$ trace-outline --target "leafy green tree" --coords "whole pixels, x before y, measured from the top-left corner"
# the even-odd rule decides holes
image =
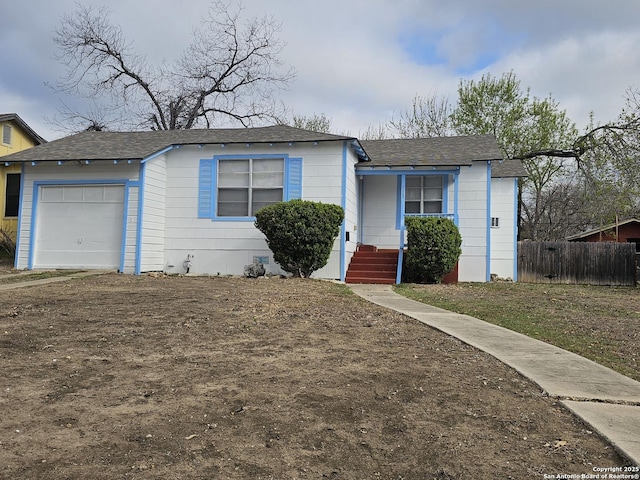
[[[549,219],[547,192],[552,190],[569,174],[571,162],[567,159],[541,154],[530,156],[531,152],[545,151],[552,148],[561,149],[570,146],[578,134],[575,125],[559,107],[558,103],[550,96],[544,99],[531,98],[529,90],[523,90],[512,71],[499,78],[486,74],[477,82],[473,80],[461,81],[458,91],[459,95],[458,103],[451,117],[457,134],[490,134],[494,135],[506,159],[521,158],[529,175],[520,181],[521,217],[523,232],[529,239],[548,240],[543,232],[553,232],[542,225],[543,219]]]
[[[405,280],[410,282],[425,283],[439,283],[446,274],[453,270],[461,254],[461,238],[458,228],[451,219],[432,217],[406,217],[405,222],[407,230],[408,247],[403,268]]]
[[[256,214],[255,226],[265,235],[267,243],[274,255],[274,259],[284,271],[291,273],[297,277],[309,277],[315,271],[326,265],[344,217],[344,210],[338,205],[301,200],[292,200],[287,202],[281,202],[261,208]]]
[[[461,80],[458,89],[458,102],[451,116],[452,123],[457,134],[462,135],[489,134],[494,135],[506,158],[512,158],[519,149],[520,141],[524,138],[530,100],[528,91],[523,92],[518,81],[513,73],[508,73],[499,78],[486,74],[478,81],[470,80]]]

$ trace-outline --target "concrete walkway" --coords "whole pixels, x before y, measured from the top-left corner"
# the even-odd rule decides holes
[[[490,354],[537,384],[552,397],[558,398],[563,405],[588,424],[634,464],[640,465],[640,383],[580,356],[546,343],[466,315],[457,314],[412,300],[395,293],[390,285],[369,285],[349,284],[352,291],[363,298],[375,304],[395,310]]]

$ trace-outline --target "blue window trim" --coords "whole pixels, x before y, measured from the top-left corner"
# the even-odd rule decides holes
[[[458,170],[450,171],[445,171],[441,170],[435,171],[412,171],[405,171],[398,175],[397,187],[396,214],[396,230],[401,230],[404,225],[406,186],[406,176],[421,176],[434,175],[443,177],[443,187],[442,214],[449,214],[449,176],[453,174],[454,186],[454,222],[457,226],[458,192]]]
[[[208,218],[213,221],[230,222],[255,222],[255,216],[217,216],[217,179],[218,161],[223,160],[270,159],[284,159],[284,174],[283,197],[284,201],[301,198],[302,192],[303,158],[299,157],[291,157],[287,154],[257,154],[253,155],[239,154],[231,155],[216,155],[211,159],[200,159],[199,171],[198,212],[198,218]]]
[[[124,186],[125,194],[123,209],[123,227],[121,244],[122,248],[121,253],[119,271],[124,271],[124,262],[127,228],[127,217],[129,196],[128,192],[129,188],[137,186],[138,182],[125,179],[103,179],[97,180],[93,179],[91,180],[46,180],[33,182],[32,205],[29,242],[29,248],[27,266],[30,270],[34,268],[34,262],[36,231],[36,227],[39,205],[40,187],[45,186],[62,186],[85,185],[120,185]]]

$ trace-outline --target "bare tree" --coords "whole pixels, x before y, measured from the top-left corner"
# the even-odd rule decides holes
[[[285,67],[279,57],[284,45],[275,37],[281,25],[271,17],[254,18],[247,21],[242,20],[243,9],[241,5],[232,6],[224,1],[214,1],[200,27],[193,30],[193,41],[174,64],[157,66],[149,64],[145,56],[134,52],[131,44],[125,37],[121,28],[110,23],[107,9],[80,5],[74,13],[64,16],[54,36],[54,42],[59,48],[58,59],[67,66],[67,75],[53,87],[64,93],[92,98],[107,98],[109,104],[101,103],[111,114],[103,117],[116,118],[130,128],[164,130],[219,126],[228,123],[249,126],[262,121],[277,121],[284,113],[284,108],[277,105],[273,95],[276,90],[287,86],[295,76],[293,70]],[[73,118],[73,113],[67,112],[66,118]]]
[[[357,137],[362,140],[380,140],[384,139],[393,138],[389,131],[389,127],[385,124],[371,125],[370,123],[365,130],[358,133]]]
[[[452,125],[451,116],[453,109],[447,97],[435,95],[424,97],[416,95],[413,100],[411,109],[401,111],[398,117],[392,118],[388,123],[388,129],[392,131],[392,135],[396,138],[423,138],[447,136],[454,134]]]
[[[313,114],[312,116],[300,115],[294,114],[288,124],[289,125],[294,127],[321,133],[331,133],[331,126],[332,120],[323,113],[319,114]]]

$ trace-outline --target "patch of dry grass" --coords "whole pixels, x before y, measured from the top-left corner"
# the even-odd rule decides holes
[[[573,352],[613,369],[636,380],[640,380],[640,354],[638,348],[640,341],[640,292],[637,288],[572,285],[495,282],[491,283],[463,283],[455,285],[424,285],[406,284],[396,287],[397,292],[410,298],[438,307],[472,316],[513,330]]]

